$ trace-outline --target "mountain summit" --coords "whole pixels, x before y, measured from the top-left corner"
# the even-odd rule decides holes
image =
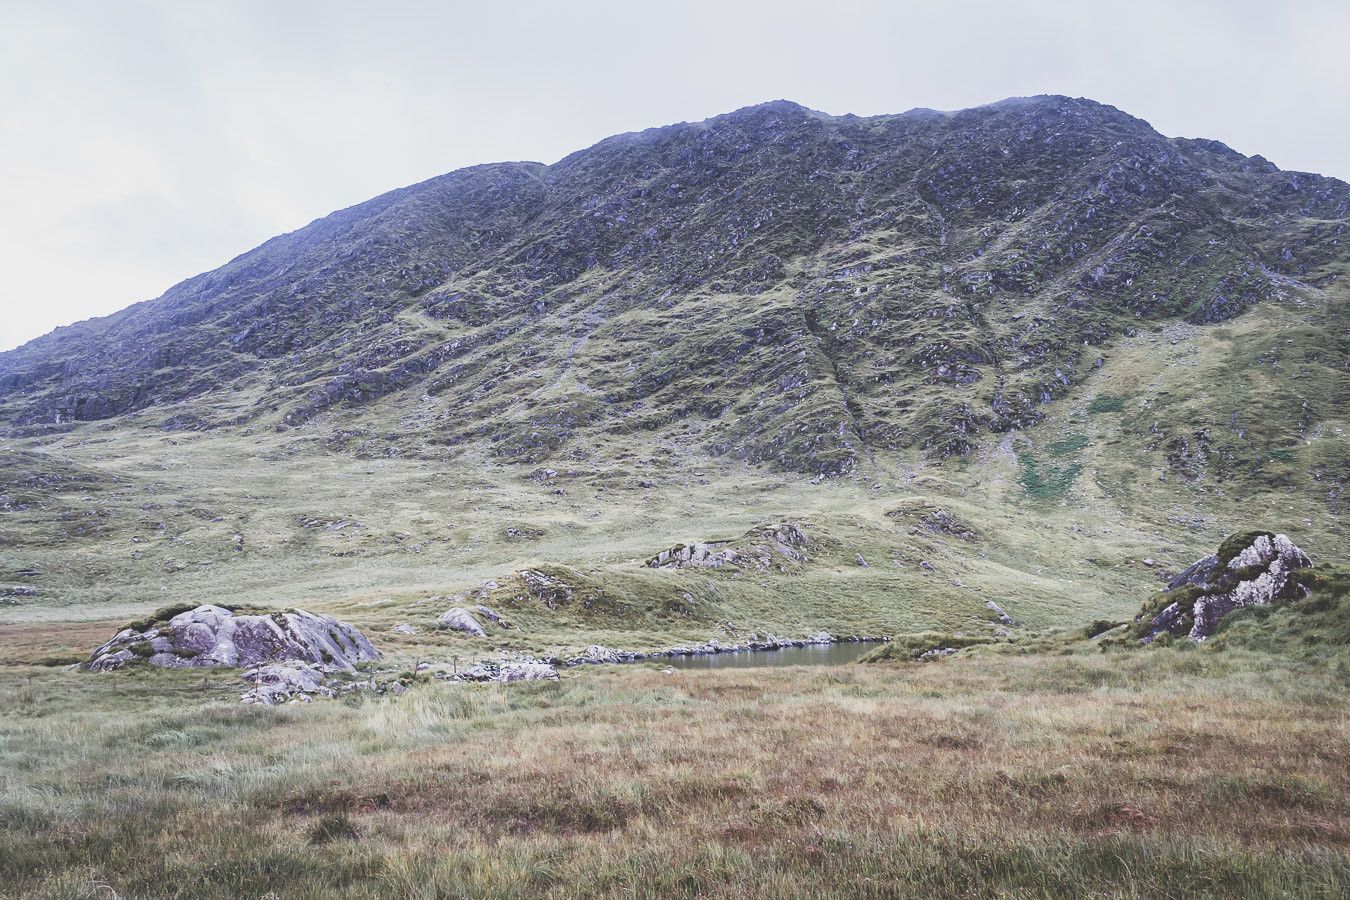
[[[846,474],[869,452],[910,449],[933,459],[968,453],[987,437],[1032,425],[1106,359],[1118,338],[1161,323],[1222,323],[1259,304],[1332,285],[1344,270],[1350,187],[1334,179],[1286,171],[1213,141],[1166,138],[1137,118],[1093,101],[1042,95],[949,113],[927,110],[865,118],[827,115],[779,100],[709,119],[612,137],[553,164],[505,163],[463,169],[329,215],[115,315],[64,328],[0,356],[0,423],[11,436],[41,435],[82,422],[137,414],[168,429],[308,428],[339,435],[364,428],[391,453],[436,455],[477,443],[501,460],[534,464],[606,438],[691,442],[709,453],[796,472]],[[1319,426],[1343,400],[1345,303],[1340,299],[1299,349],[1310,387],[1294,415],[1301,434]],[[1219,453],[1193,423],[1155,424],[1150,439],[1190,467],[1237,464],[1291,441],[1282,431],[1260,446]],[[1236,384],[1205,394],[1214,422],[1243,419],[1263,397]]]

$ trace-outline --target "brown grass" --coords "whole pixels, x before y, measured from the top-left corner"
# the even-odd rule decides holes
[[[972,658],[927,665],[662,672],[652,667],[578,671],[559,684],[492,686],[426,685],[403,697],[255,711],[219,701],[186,676],[154,672],[136,690],[138,713],[115,714],[105,692],[120,678],[50,673],[28,684],[27,712],[5,723],[0,876],[17,894],[91,896],[96,882],[127,896],[326,896],[336,892],[365,896],[799,896],[1330,895],[1345,873],[1350,833],[1350,753],[1341,684],[1323,674],[1259,668],[1249,660],[1159,652],[1144,654]],[[166,884],[165,878],[204,867],[204,878]]]
[[[125,623],[118,621],[71,622],[0,624],[0,665],[11,666],[67,664],[87,660],[91,650],[108,640]]]

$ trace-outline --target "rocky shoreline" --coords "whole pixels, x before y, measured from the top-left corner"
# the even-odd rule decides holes
[[[374,672],[366,665],[382,658],[363,633],[344,622],[300,610],[260,614],[241,613],[222,607],[205,605],[186,609],[167,608],[146,621],[126,627],[94,652],[82,668],[105,672],[139,662],[166,668],[218,667],[243,669],[241,679],[250,687],[240,698],[245,703],[269,705],[331,697],[360,690],[396,694],[405,692],[416,679],[401,675],[383,683],[379,675],[395,675],[393,668]],[[821,631],[804,638],[783,638],[773,634],[753,632],[733,643],[716,640],[647,651],[626,651],[593,644],[577,655],[538,657],[525,652],[478,659],[462,670],[456,662],[419,663],[413,676],[424,674],[438,680],[471,683],[558,680],[560,668],[599,664],[617,664],[733,653],[767,652],[841,643],[885,643],[889,636],[840,636]],[[497,623],[505,622],[496,613],[481,605],[473,610]],[[455,609],[446,614],[464,613],[475,626],[479,624],[466,610]]]
[[[771,634],[761,637],[754,634],[745,642],[726,644],[714,640],[701,644],[677,646],[649,651],[622,651],[598,645],[589,646],[583,653],[573,656],[536,657],[527,655],[479,660],[465,669],[451,672],[435,669],[431,663],[424,663],[418,668],[443,681],[479,683],[491,682],[504,683],[526,680],[558,680],[561,669],[590,665],[619,664],[729,653],[764,652],[841,643],[886,643],[892,639],[888,636],[835,636],[823,631],[806,638],[780,638]]]
[[[753,634],[743,643],[723,644],[717,640],[686,646],[677,646],[651,651],[620,651],[597,645],[590,646],[582,654],[567,658],[555,657],[547,661],[557,665],[570,667],[589,664],[613,664],[727,653],[768,652],[785,649],[841,643],[885,643],[892,639],[888,636],[838,636],[822,631],[809,637],[800,639],[782,638],[769,634],[763,637]]]

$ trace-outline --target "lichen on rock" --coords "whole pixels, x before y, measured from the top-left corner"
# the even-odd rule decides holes
[[[1200,559],[1170,581],[1165,592],[1148,602],[1137,618],[1136,636],[1148,644],[1164,634],[1203,640],[1215,634],[1223,617],[1243,607],[1302,599],[1309,591],[1297,580],[1296,570],[1312,566],[1311,559],[1285,535],[1271,532],[1245,532],[1231,536],[1222,543],[1217,554]]]
[[[486,637],[487,633],[480,622],[467,610],[461,607],[453,607],[441,615],[438,620],[438,626],[442,628],[461,632],[476,637]]]
[[[350,671],[357,663],[380,658],[380,654],[358,629],[333,617],[296,609],[266,614],[239,614],[220,606],[202,605],[162,619],[155,617],[125,628],[94,652],[83,667],[91,671],[116,670],[139,660],[164,668],[213,667],[243,667],[288,660],[312,663],[325,671]]]
[[[783,570],[806,563],[808,559],[806,548],[811,542],[802,526],[794,522],[784,522],[780,524],[757,526],[737,540],[714,541],[680,545],[660,552],[646,561],[645,565],[651,568],[720,568],[725,566],[754,567],[766,570],[776,565]]]

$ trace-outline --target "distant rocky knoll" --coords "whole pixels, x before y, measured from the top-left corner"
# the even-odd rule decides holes
[[[647,560],[645,565],[651,568],[719,568],[725,566],[752,566],[765,571],[774,566],[784,570],[808,562],[806,550],[811,541],[801,525],[793,522],[784,522],[779,524],[758,526],[736,540],[701,542],[677,546],[661,552]]]
[[[1302,599],[1310,592],[1298,579],[1298,571],[1312,566],[1311,559],[1284,534],[1257,531],[1235,534],[1224,541],[1216,554],[1200,559],[1170,581],[1165,592],[1146,603],[1136,622],[1136,634],[1146,643],[1166,634],[1202,641],[1214,634],[1224,616],[1242,607]]]
[[[168,668],[209,667],[247,667],[286,661],[309,663],[321,672],[351,671],[357,663],[379,659],[381,655],[358,629],[333,617],[299,610],[261,614],[239,614],[220,606],[204,605],[178,612],[168,611],[126,628],[96,650],[84,667],[92,671],[115,670],[137,661]]]

